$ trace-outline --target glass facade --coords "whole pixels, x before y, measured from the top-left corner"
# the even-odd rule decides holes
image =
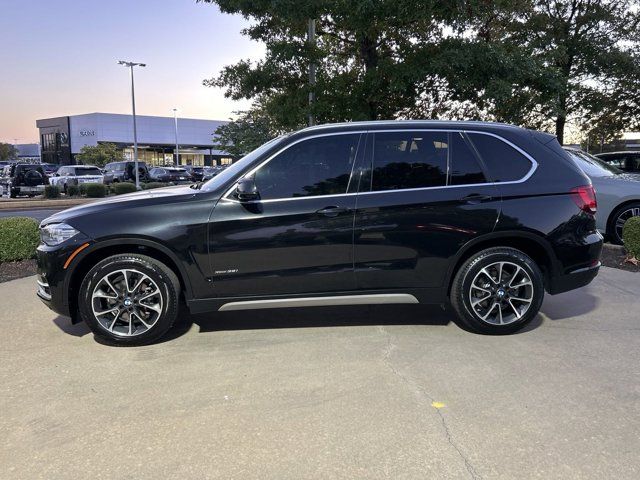
[[[72,163],[69,135],[69,117],[59,117],[42,120],[36,122],[40,132],[40,142],[41,148],[40,157],[42,162],[55,164],[66,165]]]
[[[41,157],[43,162],[65,165],[77,163],[76,157],[84,146],[93,146],[105,143],[114,143],[123,153],[123,157],[133,161],[133,146],[130,139],[131,117],[127,115],[98,113],[86,114],[36,120],[40,135]],[[181,119],[181,142],[179,146],[179,161],[176,161],[175,143],[164,143],[166,139],[174,137],[174,122],[173,118],[139,116],[138,126],[144,140],[139,139],[138,158],[151,166],[171,166],[180,165],[211,166],[232,163],[232,158],[214,149],[211,132],[222,122],[192,119]]]
[[[146,162],[150,166],[176,166],[174,150],[160,147],[156,148],[144,147],[146,148],[138,148],[138,160]],[[225,157],[218,155],[209,155],[201,152],[185,151],[180,151],[179,158],[179,165],[185,165],[202,166],[227,165],[233,162],[232,157]],[[125,159],[133,162],[134,152],[132,147],[125,147],[123,151]]]

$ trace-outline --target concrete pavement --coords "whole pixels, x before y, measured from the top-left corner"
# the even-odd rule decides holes
[[[168,341],[143,348],[112,348],[96,343],[83,325],[70,326],[66,319],[57,318],[36,300],[34,277],[0,284],[0,479],[111,478],[151,479],[258,478],[526,479],[530,478],[635,479],[640,477],[640,286],[638,274],[603,268],[592,286],[545,300],[540,318],[523,333],[506,337],[488,337],[470,334],[449,321],[452,317],[436,308],[415,306],[357,307],[240,312],[194,317],[185,314]]]

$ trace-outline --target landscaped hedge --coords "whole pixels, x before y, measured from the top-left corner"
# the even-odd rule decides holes
[[[146,183],[142,183],[142,188],[145,190],[159,188],[167,187],[169,185],[168,184],[160,182],[150,182]]]
[[[632,217],[626,221],[623,228],[623,235],[622,235],[625,248],[631,254],[640,260],[640,217]]]
[[[111,186],[112,191],[117,195],[135,192],[136,188],[135,184],[127,182],[122,182],[124,183],[113,183]]]
[[[87,183],[80,185],[80,193],[85,195],[91,198],[101,198],[106,196],[107,190],[106,185],[99,183]]]
[[[28,259],[34,257],[39,240],[38,222],[34,219],[26,217],[9,217],[5,218],[0,218],[0,263],[4,262]]]
[[[80,194],[80,188],[76,185],[68,185],[67,188],[66,192],[67,196],[72,197],[79,196]]]
[[[44,189],[44,193],[43,194],[44,198],[49,199],[59,198],[60,196],[60,188],[56,185],[46,185]]]

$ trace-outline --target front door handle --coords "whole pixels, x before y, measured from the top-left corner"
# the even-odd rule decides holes
[[[461,204],[462,203],[471,204],[478,204],[484,202],[489,201],[493,198],[489,195],[481,194],[470,194],[460,199]]]
[[[317,214],[322,215],[328,217],[335,217],[341,214],[345,213],[349,211],[347,208],[336,206],[328,206],[316,211]]]

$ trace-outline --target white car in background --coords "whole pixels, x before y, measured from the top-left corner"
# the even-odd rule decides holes
[[[98,167],[90,165],[70,165],[66,166],[61,166],[49,179],[51,185],[57,185],[65,193],[67,193],[67,187],[72,185],[76,186],[87,183],[104,183],[104,177],[102,171]]]
[[[565,147],[565,149],[580,169],[590,178],[595,189],[598,206],[596,216],[597,228],[613,243],[622,244],[622,233],[625,222],[633,216],[640,216],[640,175],[626,173],[587,153],[577,149]]]

